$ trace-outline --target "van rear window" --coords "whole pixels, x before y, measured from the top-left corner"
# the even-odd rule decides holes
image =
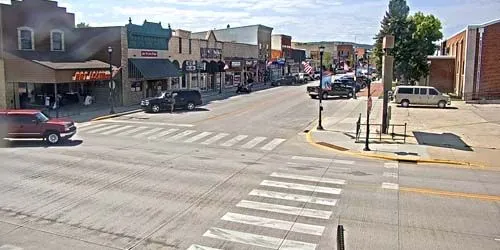
[[[398,88],[398,94],[413,94],[413,88]]]

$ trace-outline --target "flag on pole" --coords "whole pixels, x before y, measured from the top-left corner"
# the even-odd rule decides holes
[[[303,61],[302,64],[304,67],[304,72],[308,74],[311,74],[313,70],[313,69],[307,62]]]

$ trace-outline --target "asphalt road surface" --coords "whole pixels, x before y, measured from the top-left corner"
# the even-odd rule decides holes
[[[0,149],[0,249],[299,249],[337,249],[337,225],[344,225],[346,249],[500,249],[500,172],[458,168],[446,166],[417,165],[350,157],[310,145],[306,140],[304,131],[314,125],[317,114],[317,100],[312,100],[305,92],[305,86],[283,86],[212,102],[200,107],[196,111],[154,114],[138,113],[107,120],[79,124],[79,131],[73,140],[60,146],[48,147],[38,141],[14,141]],[[349,115],[355,108],[365,104],[364,100],[337,99],[325,101],[325,115]]]

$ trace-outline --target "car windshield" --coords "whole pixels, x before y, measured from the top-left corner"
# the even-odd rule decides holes
[[[156,97],[160,98],[164,98],[172,96],[171,95],[171,93],[169,92],[162,92],[158,94],[157,95]]]
[[[47,122],[49,119],[44,113],[40,112],[39,111],[36,115],[37,120],[41,122]]]

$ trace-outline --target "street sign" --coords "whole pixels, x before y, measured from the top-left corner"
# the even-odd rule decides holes
[[[368,103],[367,104],[368,112],[371,113],[372,107],[372,100],[371,96],[369,97],[368,98]]]

